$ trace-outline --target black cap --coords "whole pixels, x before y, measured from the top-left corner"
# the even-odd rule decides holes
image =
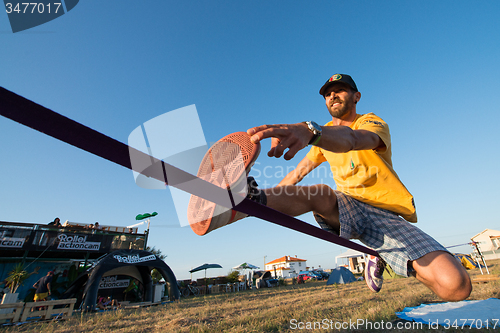
[[[323,97],[327,88],[335,83],[340,82],[346,83],[347,84],[353,89],[357,92],[358,90],[356,85],[352,78],[349,75],[345,74],[333,74],[335,75],[331,76],[321,88],[319,92]]]

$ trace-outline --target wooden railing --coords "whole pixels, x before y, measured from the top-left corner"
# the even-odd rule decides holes
[[[56,317],[60,319],[64,319],[72,315],[75,303],[76,303],[76,298],[69,299],[66,299],[49,301],[35,302],[29,302],[25,303],[21,302],[16,303],[0,304],[0,309],[13,309],[7,313],[0,314],[0,321],[4,320],[8,320],[12,323],[19,322],[19,321],[24,322],[34,320],[50,320]]]

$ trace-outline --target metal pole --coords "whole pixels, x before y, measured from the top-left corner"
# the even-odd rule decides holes
[[[146,250],[147,246],[148,236],[149,236],[150,222],[150,218],[145,222],[148,222],[147,231],[146,229],[145,236],[145,240],[143,250]]]

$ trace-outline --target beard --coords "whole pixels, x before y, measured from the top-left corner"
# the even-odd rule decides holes
[[[339,102],[343,103],[339,106],[329,106],[327,107],[331,116],[335,118],[343,119],[342,118],[342,117],[349,113],[353,108],[355,104],[354,100],[354,96],[350,96],[344,101],[343,101],[339,99],[335,99],[332,104],[337,103],[335,102]]]

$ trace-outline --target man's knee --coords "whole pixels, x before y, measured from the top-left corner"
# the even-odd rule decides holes
[[[470,278],[468,274],[466,274],[466,275],[462,280],[459,288],[457,291],[457,300],[463,300],[469,297],[472,291],[472,284]]]
[[[455,264],[453,268],[449,268],[446,270],[442,270],[438,277],[438,281],[443,291],[443,298],[449,301],[460,301],[466,299],[470,294],[472,290],[472,285],[468,274],[464,267],[460,264]],[[450,255],[452,261],[456,259]]]
[[[463,266],[450,253],[442,251],[434,251],[418,259],[413,262],[413,267],[417,272],[417,278],[427,285],[440,297],[448,301],[460,301],[466,299],[472,291],[472,287],[469,275]]]
[[[330,186],[323,184],[317,184],[319,185],[314,185],[309,187],[310,194],[318,203],[319,201],[322,206],[331,206],[336,204],[336,197],[335,193],[331,188]]]
[[[472,286],[470,278],[465,269],[460,269],[459,271],[451,272],[442,277],[440,283],[441,287],[445,290],[446,297],[442,297],[449,301],[460,301],[466,299],[470,294],[472,290]]]

